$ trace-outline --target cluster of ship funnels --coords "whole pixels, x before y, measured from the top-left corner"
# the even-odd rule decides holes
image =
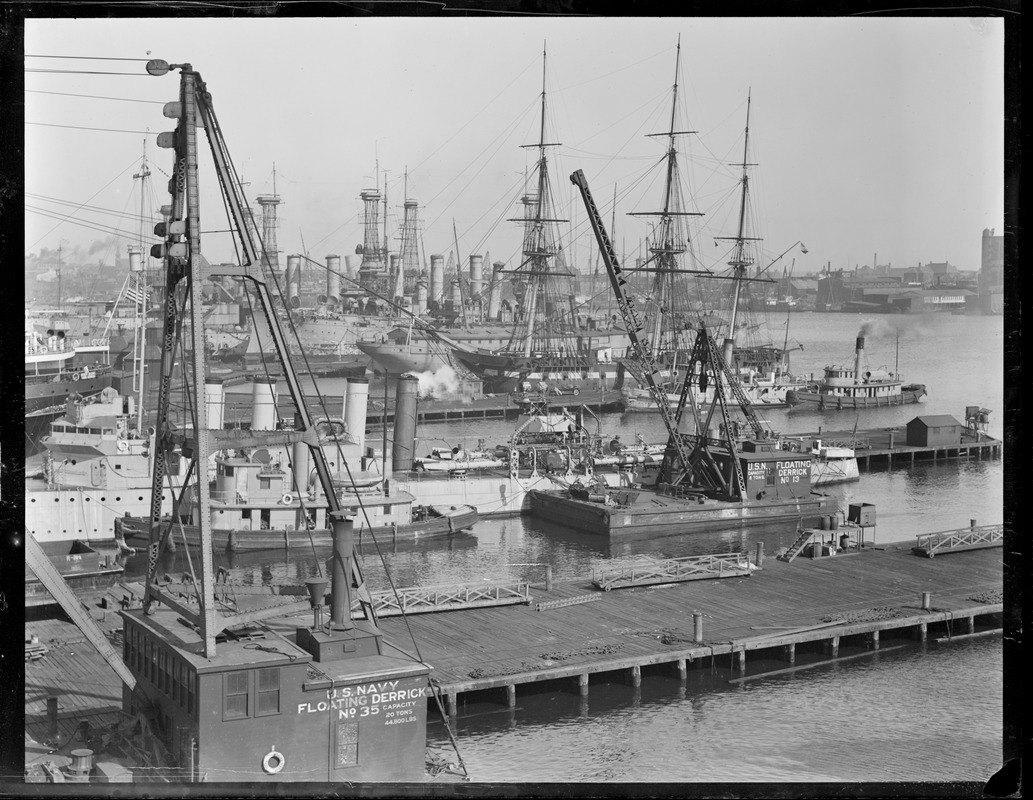
[[[340,418],[330,418],[327,432],[342,434],[338,440],[345,448],[345,457],[353,457],[357,463],[367,454],[365,434],[369,396],[369,381],[364,378],[349,378],[346,390],[342,397],[342,412]],[[391,459],[392,470],[407,470],[412,468],[414,456],[419,386],[418,379],[411,375],[403,375],[397,380]],[[255,431],[271,431],[277,429],[279,421],[275,378],[257,377],[252,381],[250,430]],[[218,430],[225,427],[225,396],[223,380],[214,376],[206,379],[207,428]],[[307,445],[299,442],[294,445],[292,461],[304,475],[308,472],[309,456]]]
[[[501,317],[504,262],[493,262],[489,277],[482,255],[470,255],[466,274],[446,274],[445,257],[438,254],[430,256],[430,270],[423,270],[411,281],[403,273],[400,254],[389,254],[389,271],[393,278],[385,296],[402,304],[417,316],[436,309],[456,313],[471,305],[483,310],[486,319],[496,320]],[[346,256],[342,259],[340,255],[332,254],[325,257],[326,284],[324,290],[316,294],[304,293],[302,283],[303,266],[301,255],[288,255],[283,275],[285,296],[289,308],[324,306],[332,309],[345,306],[346,297],[361,294],[365,284],[358,256]]]

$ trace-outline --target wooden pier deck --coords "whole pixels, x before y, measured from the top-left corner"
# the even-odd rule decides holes
[[[917,461],[935,461],[951,459],[989,459],[1000,458],[1003,454],[1003,441],[984,435],[976,435],[966,431],[958,444],[929,446],[914,446],[906,444],[907,431],[903,425],[896,427],[786,434],[792,438],[820,439],[827,445],[842,443],[846,446],[851,442],[859,443],[854,448],[859,467],[867,469],[903,463],[913,464]]]
[[[571,690],[587,694],[591,679],[612,680],[615,674],[637,686],[645,670],[685,676],[689,670],[721,664],[747,677],[748,654],[792,666],[798,653],[835,659],[841,647],[876,649],[888,637],[922,641],[1001,629],[1003,616],[1003,547],[966,551],[935,559],[914,556],[905,544],[881,550],[847,551],[821,559],[800,558],[788,564],[769,556],[749,576],[605,591],[592,587],[590,577],[553,583],[551,591],[534,584],[529,603],[380,619],[388,644],[413,654],[410,628],[452,715],[458,712],[460,695],[490,690],[488,698],[514,705],[517,687],[548,680],[567,680]],[[41,742],[48,738],[47,697],[59,697],[58,726],[65,743],[83,721],[111,723],[122,705],[119,678],[70,622],[26,622],[26,640],[32,631],[49,650],[46,656],[26,664],[26,731]],[[269,626],[289,635],[312,622],[307,612],[270,621]],[[114,609],[102,610],[93,603],[91,612],[116,643],[120,620]]]
[[[685,675],[689,664],[709,664],[720,657],[744,675],[749,651],[772,651],[791,665],[798,647],[837,656],[841,642],[878,648],[880,632],[924,641],[928,632],[938,636],[968,634],[1003,625],[1002,549],[961,552],[942,559],[919,558],[903,545],[883,550],[845,551],[835,556],[784,563],[769,557],[749,577],[691,582],[605,592],[593,587],[590,580],[555,582],[551,591],[535,587],[530,604],[409,617],[408,622],[424,660],[435,668],[432,675],[455,714],[459,694],[503,689],[512,704],[517,686],[546,680],[569,679],[586,694],[591,675],[624,671],[633,684],[641,680],[642,668],[657,668]],[[410,653],[414,651],[402,618],[381,619],[386,639]],[[702,642],[695,641],[695,611],[701,615]],[[284,627],[305,623],[301,616]],[[930,608],[922,608],[926,591]]]

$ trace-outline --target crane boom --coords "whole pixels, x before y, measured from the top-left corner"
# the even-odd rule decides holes
[[[624,290],[625,281],[621,276],[622,270],[582,170],[578,170],[570,175],[570,180],[579,189],[603,259],[616,300],[637,360],[641,366],[651,397],[659,409],[669,436],[667,448],[669,455],[676,455],[683,468],[690,463],[690,452],[678,430],[677,420],[663,388],[655,381],[655,375],[660,371],[653,353],[637,335],[644,327]]]

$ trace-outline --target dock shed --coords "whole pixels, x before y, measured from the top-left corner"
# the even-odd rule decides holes
[[[906,424],[906,442],[907,446],[922,447],[951,446],[960,444],[964,426],[951,415],[925,415],[916,417]]]

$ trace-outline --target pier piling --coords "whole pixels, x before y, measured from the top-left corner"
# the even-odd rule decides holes
[[[511,708],[515,707],[516,703],[516,688],[515,684],[508,684],[506,687],[507,701],[507,705]]]
[[[589,674],[587,673],[582,673],[577,676],[579,694],[583,697],[588,696],[589,686]]]
[[[790,665],[795,665],[795,643],[791,643],[784,648],[786,662]]]
[[[687,677],[687,664],[685,659],[679,659],[676,663],[677,672],[681,681],[685,681]]]
[[[641,687],[641,668],[638,664],[631,667],[630,674],[631,683],[633,687]]]
[[[755,564],[758,568],[762,567],[764,556],[764,542],[756,542]]]
[[[927,611],[931,610],[931,593],[927,591],[921,593],[921,609]]]

